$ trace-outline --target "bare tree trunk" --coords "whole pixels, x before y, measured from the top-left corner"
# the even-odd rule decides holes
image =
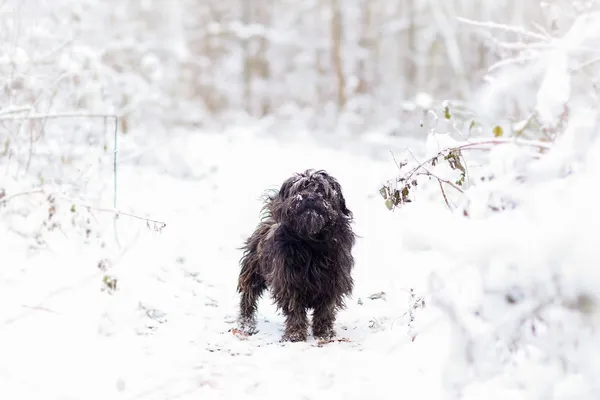
[[[357,69],[358,85],[356,91],[359,94],[365,94],[368,92],[367,63],[372,58],[366,55],[373,53],[373,42],[371,34],[371,0],[361,0],[361,34],[359,40],[359,46],[362,51],[358,63]]]
[[[371,56],[372,64],[372,72],[371,83],[374,89],[379,86],[381,79],[380,73],[381,55],[380,49],[383,38],[382,39],[381,29],[373,29],[373,26],[383,23],[384,16],[381,11],[382,7],[379,0],[373,0],[376,4],[373,6],[376,10],[371,10],[371,21],[370,23],[372,31],[372,39],[371,48],[372,52]]]
[[[316,79],[316,88],[317,98],[315,106],[317,110],[318,109],[327,102],[327,95],[323,89],[323,85],[320,83],[323,81],[323,77],[326,76],[327,72],[324,64],[324,60],[325,56],[322,49],[318,48],[316,50],[316,72],[317,70]]]
[[[315,60],[316,66],[315,83],[316,101],[314,105],[316,111],[318,112],[323,109],[322,106],[327,103],[328,97],[327,93],[322,84],[323,81],[327,75],[327,68],[326,64],[327,56],[327,52],[322,47],[321,43],[316,43],[315,50]],[[313,17],[315,22],[312,26],[316,30],[318,29],[320,34],[323,26],[322,16],[323,12],[322,8],[327,6],[321,2],[318,2],[315,6]]]
[[[249,39],[245,36],[241,39],[243,50],[243,70],[244,74],[243,81],[243,89],[244,109],[250,116],[252,112],[251,107],[252,86],[251,88],[252,81],[251,70],[251,58],[249,50]],[[251,23],[251,14],[252,10],[251,6],[252,0],[240,0],[242,9],[242,20],[245,26]]]
[[[343,69],[341,50],[342,34],[342,24],[341,17],[340,0],[331,0],[332,16],[331,26],[332,52],[332,62],[337,82],[337,100],[338,108],[341,112],[345,106],[346,101],[345,88],[346,84]]]
[[[211,22],[222,18],[218,10],[213,9],[210,5],[200,5],[193,9],[194,14],[195,26],[188,28],[191,30],[190,35],[187,40],[187,44],[193,55],[185,64],[182,72],[185,72],[181,79],[186,79],[188,86],[185,90],[191,99],[200,99],[209,113],[215,114],[227,107],[227,98],[219,92],[215,79],[215,68],[218,68],[218,64],[221,52],[226,51],[225,46],[227,45],[216,34],[209,32],[206,28]],[[206,60],[212,61],[208,64]]]
[[[270,76],[270,67],[267,55],[269,43],[265,33],[265,35],[260,36],[258,52],[256,56],[256,72],[261,81],[261,86],[266,89],[261,91],[261,115],[264,116],[270,113],[271,107],[270,94],[268,90],[268,83]],[[260,6],[257,12],[257,20],[266,30],[270,25],[270,0],[264,0],[260,2]],[[246,0],[249,4],[252,0]]]
[[[407,72],[405,81],[413,84],[406,89],[405,96],[413,95],[415,91],[415,87],[418,87],[417,77],[418,73],[416,62],[417,58],[416,49],[416,32],[417,28],[416,25],[417,15],[415,3],[416,0],[406,0],[406,9],[404,13],[409,22],[409,26],[407,30],[407,56],[405,60],[407,64],[406,69]]]
[[[211,113],[218,114],[229,107],[229,99],[222,93],[218,87],[216,70],[219,68],[219,62],[223,56],[228,50],[228,44],[224,33],[220,32],[213,33],[207,30],[205,32],[205,58],[211,61],[209,65],[205,70],[209,72],[210,80],[210,84],[207,80],[200,85],[207,108]],[[208,7],[209,13],[209,24],[215,21],[223,21],[226,17],[222,10],[210,3]]]

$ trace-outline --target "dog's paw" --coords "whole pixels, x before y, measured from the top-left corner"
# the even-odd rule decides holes
[[[240,320],[238,324],[239,329],[238,327],[237,331],[242,332],[247,336],[251,336],[259,332],[258,328],[257,327],[256,321],[252,321]]]
[[[313,333],[314,338],[319,341],[328,341],[334,338],[337,334],[335,330],[332,329],[330,330],[320,332],[318,331]]]
[[[349,343],[353,342],[349,339],[347,338],[332,338],[330,339],[319,339],[317,342],[316,346],[318,347],[322,347],[328,344],[335,342],[341,342],[339,343],[345,342]]]
[[[307,336],[306,332],[294,331],[290,331],[292,332],[288,332],[284,333],[280,341],[281,342],[296,342],[305,341],[307,340]]]
[[[249,336],[253,335],[259,332],[259,331],[256,325],[250,325],[252,326],[247,326],[242,328]]]

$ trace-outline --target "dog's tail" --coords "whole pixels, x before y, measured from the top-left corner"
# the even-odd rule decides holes
[[[245,252],[240,262],[241,266],[239,277],[238,276],[237,292],[242,293],[250,291],[253,286],[260,280],[260,266],[258,254],[256,248],[248,248]]]
[[[260,224],[251,236],[246,241],[242,248],[243,252],[243,255],[240,261],[241,268],[238,280],[237,292],[240,293],[251,291],[253,286],[260,284],[264,285],[260,269],[260,251],[259,246],[261,238],[263,238],[270,228],[265,224]]]

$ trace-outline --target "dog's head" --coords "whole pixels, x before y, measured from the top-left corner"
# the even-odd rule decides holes
[[[352,219],[352,213],[347,207],[340,185],[336,179],[323,170],[316,170],[310,169],[296,174],[285,181],[277,194],[271,198],[270,211],[275,220],[300,236],[307,237],[314,237],[328,228]]]

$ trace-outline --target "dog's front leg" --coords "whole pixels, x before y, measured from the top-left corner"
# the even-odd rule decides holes
[[[295,306],[293,307],[288,307],[284,308],[283,312],[285,316],[285,330],[281,341],[292,341],[290,342],[306,341],[308,333],[308,322],[307,311],[303,307]]]
[[[334,329],[334,325],[336,314],[336,308],[334,300],[315,307],[313,314],[313,320],[312,324],[313,336],[317,339],[322,339],[327,340],[333,338],[336,334]]]
[[[308,320],[307,311],[304,304],[301,303],[302,282],[294,265],[290,265],[290,260],[294,261],[294,254],[289,252],[288,248],[281,246],[280,242],[273,242],[273,246],[266,246],[265,254],[265,258],[272,261],[267,265],[271,272],[267,275],[268,279],[274,301],[285,316],[285,326],[284,333],[281,339],[282,342],[287,341],[295,342],[307,340],[308,332]]]

